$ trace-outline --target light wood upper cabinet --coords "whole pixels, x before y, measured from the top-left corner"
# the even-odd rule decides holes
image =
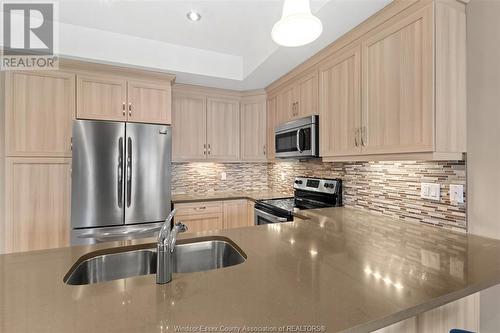
[[[281,90],[276,97],[277,101],[276,106],[276,126],[288,121],[292,119],[296,114],[297,88],[297,84],[290,84]]]
[[[320,110],[320,142],[321,156],[334,156],[355,155],[361,153],[361,137],[360,133],[361,123],[361,56],[360,45],[356,46],[332,56],[322,64],[319,70],[320,86],[319,98]]]
[[[77,118],[81,119],[104,120],[127,121],[127,82],[124,78],[97,74],[87,75],[77,75]]]
[[[276,124],[277,102],[277,97],[275,96],[269,98],[267,102],[267,156],[268,160],[273,160],[275,157],[275,128]]]
[[[432,13],[433,7],[431,3],[418,11],[404,17],[395,23],[390,21],[378,31],[371,33],[362,43],[363,65],[363,137],[364,143],[363,152],[369,154],[416,152],[431,152],[434,148],[433,124],[434,126],[433,99],[434,80],[433,71],[433,24]]]
[[[241,160],[248,161],[266,161],[267,141],[267,124],[266,105],[265,94],[262,98],[255,100],[246,100],[242,101],[240,114],[241,120]]]
[[[318,100],[320,119],[320,154],[324,161],[421,160],[452,160],[463,159],[463,154],[466,150],[466,43],[466,16],[464,3],[459,1],[429,0],[409,3],[404,1],[395,3],[401,10],[384,9],[383,14],[374,16],[310,59],[268,87],[269,96],[276,96],[276,104],[268,103],[268,113],[275,107],[277,125],[292,118],[315,113],[314,99],[315,69],[319,69],[318,77],[319,87]]]
[[[318,87],[319,83],[318,78],[318,70],[313,70],[312,72],[305,75],[298,80],[298,87],[297,89],[298,93],[298,97],[296,101],[295,112],[294,116],[298,116],[303,117],[310,115],[314,115],[318,114],[318,103],[319,95]]]
[[[224,220],[224,229],[228,229],[241,227],[245,227],[249,225],[248,208],[247,201],[245,198],[240,200],[229,200],[223,202]]]
[[[207,98],[207,159],[212,160],[218,160],[222,161],[227,160],[232,161],[239,160],[240,156],[240,108],[238,100],[231,100],[212,98]]]
[[[163,81],[145,80],[137,80],[126,77],[94,74],[77,74],[77,118],[82,119],[121,121],[144,123],[171,124],[171,82],[167,80]]]
[[[4,240],[5,253],[23,251],[27,251],[69,246],[70,210],[71,159],[67,158],[8,158],[6,162],[6,212]]]
[[[6,72],[6,146],[7,156],[53,156],[60,157],[71,156],[71,141],[72,121],[75,115],[75,74],[58,71],[27,72]]]
[[[171,107],[172,103],[171,98],[171,86],[170,82],[157,83],[140,81],[128,81],[128,121],[131,122],[150,123],[167,124],[171,124]]]
[[[207,155],[206,142],[206,128],[207,123],[206,102],[206,98],[202,97],[185,95],[174,95],[173,101],[172,118],[172,126],[173,136],[172,140],[173,146],[173,161],[205,160]]]

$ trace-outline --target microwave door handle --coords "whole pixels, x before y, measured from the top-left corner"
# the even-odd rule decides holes
[[[302,129],[298,129],[296,133],[296,147],[298,152],[301,153],[304,151],[300,148],[300,133]]]

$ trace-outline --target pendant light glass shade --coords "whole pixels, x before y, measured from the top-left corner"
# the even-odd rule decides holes
[[[322,31],[322,24],[320,20],[311,13],[309,0],[284,0],[282,15],[281,19],[273,26],[272,33],[272,37],[275,42],[280,45],[290,47],[302,46],[312,42],[320,36]]]

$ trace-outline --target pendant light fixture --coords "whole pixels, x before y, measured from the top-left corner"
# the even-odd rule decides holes
[[[295,47],[305,45],[312,42],[318,38],[322,31],[322,24],[320,20],[311,13],[309,0],[284,0],[282,15],[281,19],[274,25],[271,34],[273,39],[277,44],[288,47]]]

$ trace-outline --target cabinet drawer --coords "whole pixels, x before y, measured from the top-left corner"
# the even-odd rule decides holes
[[[220,201],[213,201],[209,202],[205,202],[185,203],[174,204],[174,206],[177,210],[177,215],[179,216],[183,215],[210,214],[216,214],[222,212],[222,206]]]

